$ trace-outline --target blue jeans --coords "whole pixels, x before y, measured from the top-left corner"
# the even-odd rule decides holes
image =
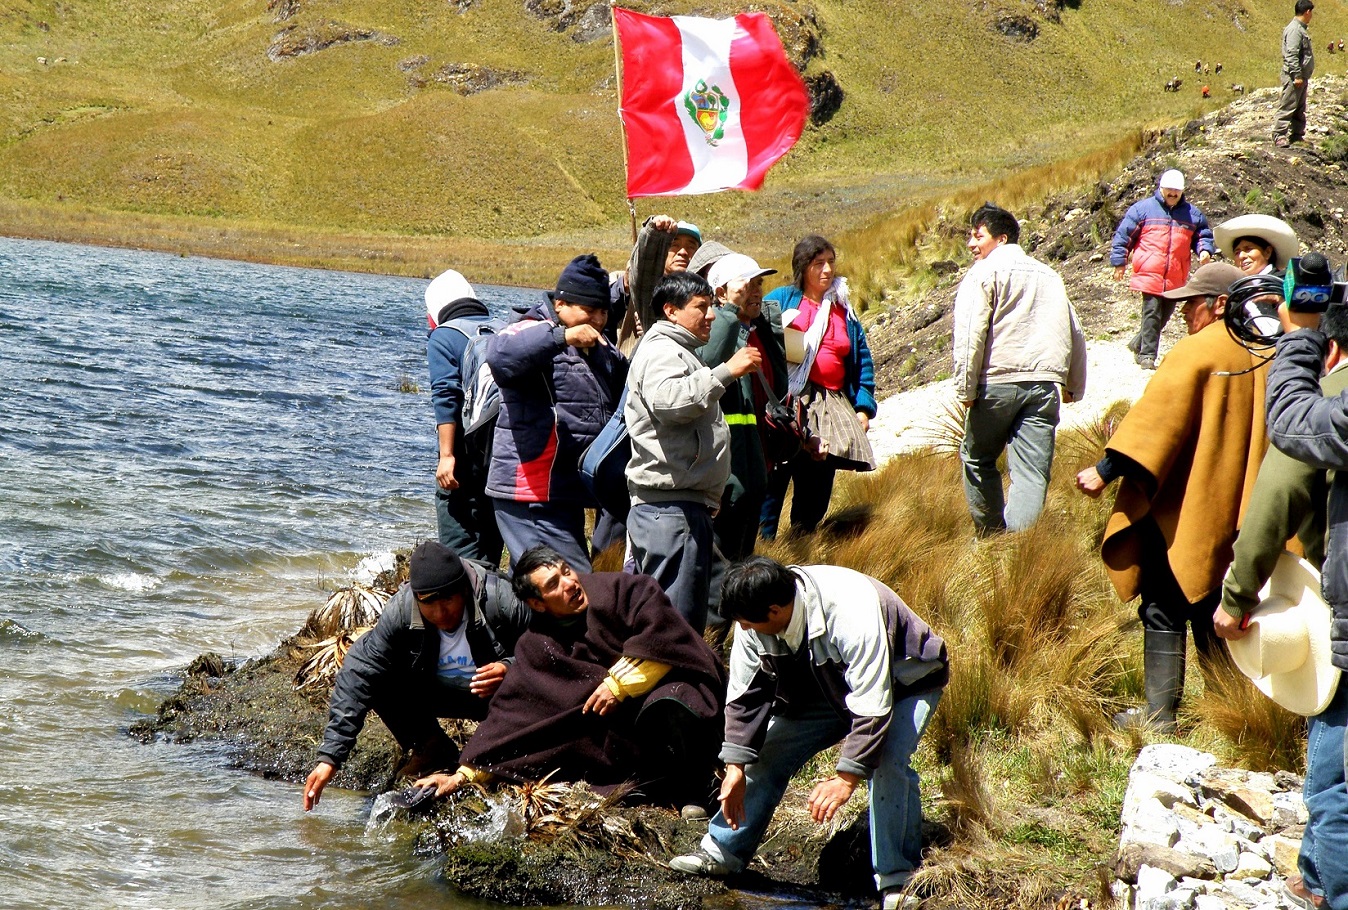
[[[1022,530],[1034,524],[1042,510],[1050,476],[1060,404],[1058,385],[1045,381],[990,384],[984,388],[966,414],[965,433],[960,455],[964,468],[964,488],[972,519],[978,531]],[[1005,448],[1011,477],[1009,497],[1004,500],[1001,474],[996,462]]]
[[[679,613],[701,634],[706,626],[714,554],[714,537],[711,510],[701,502],[634,503],[628,514],[627,528],[637,572],[654,577]]]
[[[877,890],[905,885],[922,860],[920,780],[910,759],[940,698],[941,690],[904,698],[893,706],[893,716],[878,766],[868,782],[872,860]],[[751,859],[793,775],[813,756],[846,736],[851,725],[822,700],[801,713],[771,718],[758,761],[745,766],[746,784],[743,818],[737,830],[730,828],[720,810],[713,818],[700,846],[734,873],[742,870]]]
[[[1348,687],[1341,677],[1335,696],[1323,712],[1310,718],[1304,796],[1309,815],[1297,864],[1307,889],[1326,898],[1324,906],[1336,910],[1348,909],[1348,864],[1342,860],[1348,850],[1348,789],[1345,785],[1345,734],[1348,730]]]

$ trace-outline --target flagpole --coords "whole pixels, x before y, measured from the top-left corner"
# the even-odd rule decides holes
[[[620,135],[624,166],[624,177],[625,181],[628,168],[628,156],[625,126],[621,114],[622,82],[621,55],[619,37],[613,10],[617,7],[617,0],[609,0],[611,24],[612,29],[615,58],[615,75],[618,90]],[[628,196],[627,203],[630,219],[632,241],[635,245],[638,236],[636,210],[633,200]]]

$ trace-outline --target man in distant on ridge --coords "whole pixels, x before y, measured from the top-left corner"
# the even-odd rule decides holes
[[[1142,293],[1142,315],[1139,329],[1128,345],[1139,365],[1148,370],[1155,369],[1161,332],[1171,317],[1175,304],[1165,298],[1165,293],[1185,284],[1190,274],[1192,252],[1197,252],[1200,266],[1208,262],[1215,250],[1213,234],[1203,213],[1184,197],[1185,179],[1182,172],[1173,169],[1163,172],[1153,195],[1130,206],[1113,237],[1110,258],[1116,280],[1122,280],[1131,261],[1133,276],[1128,288]]]
[[[1280,74],[1281,96],[1273,130],[1273,140],[1276,147],[1287,147],[1290,143],[1303,141],[1306,127],[1305,116],[1309,81],[1314,71],[1313,47],[1307,28],[1312,18],[1314,6],[1312,0],[1296,0],[1293,17],[1282,33],[1282,64]]]
[[[1087,363],[1085,339],[1059,274],[1027,255],[1018,244],[1019,226],[1013,214],[988,202],[973,214],[968,244],[975,261],[959,287],[954,306],[954,354],[956,393],[967,409],[961,456],[966,497],[976,530],[981,534],[1028,528],[1036,521],[1045,501],[1053,455],[1061,399],[1071,402],[1084,395]],[[1011,482],[1009,497],[1004,498],[998,459],[1007,448]]]

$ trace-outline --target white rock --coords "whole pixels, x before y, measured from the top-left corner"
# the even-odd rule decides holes
[[[1222,830],[1217,825],[1208,825],[1183,838],[1175,845],[1175,849],[1196,855],[1209,857],[1218,871],[1226,875],[1236,870],[1241,854],[1240,841],[1235,835]]]
[[[1165,776],[1177,781],[1182,781],[1216,764],[1215,755],[1181,745],[1168,743],[1160,743],[1146,746],[1142,749],[1131,770],[1130,775],[1142,771],[1150,772]]]
[[[1177,884],[1176,879],[1169,873],[1162,869],[1143,864],[1138,871],[1135,895],[1136,905],[1140,908],[1145,907],[1148,901],[1161,897],[1175,888]]]
[[[1130,823],[1124,825],[1120,839],[1120,845],[1132,843],[1150,844],[1171,847],[1180,839],[1178,819],[1173,813],[1166,809],[1157,800],[1150,800],[1148,805],[1144,806],[1135,813]]]
[[[1195,897],[1194,910],[1229,910],[1228,904],[1219,897],[1211,894],[1202,894]]]
[[[1272,874],[1272,866],[1267,859],[1254,853],[1248,852],[1241,852],[1239,861],[1234,872],[1235,877],[1242,879],[1266,879]]]

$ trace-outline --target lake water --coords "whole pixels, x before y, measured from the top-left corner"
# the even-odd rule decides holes
[[[434,431],[425,375],[424,281],[258,266],[155,254],[0,239],[0,904],[7,908],[474,908],[439,878],[435,861],[413,859],[405,831],[365,837],[367,798],[330,788],[319,810],[305,816],[298,786],[233,772],[209,745],[138,744],[124,733],[177,687],[176,673],[202,651],[247,658],[268,653],[362,559],[433,535]],[[498,309],[538,291],[479,287],[484,299]],[[399,391],[407,377],[422,391]]]

